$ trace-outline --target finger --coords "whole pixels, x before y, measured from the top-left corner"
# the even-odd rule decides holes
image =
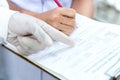
[[[70,34],[74,29],[74,27],[69,26],[65,24],[60,23],[58,24],[57,25],[55,28],[62,32],[66,34],[67,32],[67,35],[71,35]]]
[[[73,27],[75,27],[75,19],[63,16],[59,16],[61,17],[59,19],[60,23]]]
[[[70,35],[73,31],[74,29],[75,28],[64,24],[59,24],[57,29],[62,32],[68,35]]]
[[[62,9],[61,10],[61,15],[73,18],[75,18],[75,13],[77,12],[73,9],[69,8],[64,8]]]
[[[68,45],[73,46],[74,46],[75,43],[74,42],[72,39],[63,33],[54,28],[47,24],[44,24],[46,25],[41,27],[48,33],[50,37],[53,37],[51,38],[57,41],[59,41]]]
[[[15,46],[19,45],[17,38],[18,37],[7,37],[7,41]]]
[[[35,32],[33,34],[36,39],[42,44],[46,46],[51,46],[53,43],[52,39],[51,39],[47,33],[40,27],[44,26],[40,24],[42,23],[38,24],[36,24],[34,25],[35,29]]]
[[[33,54],[49,46],[45,46],[44,44],[39,43],[39,41],[34,39],[35,38],[27,37],[18,37],[18,39],[19,45],[16,46],[18,50],[19,51],[21,51],[19,52],[26,56],[31,55],[29,54]]]
[[[33,38],[29,37],[18,37],[19,44],[25,49],[27,50],[36,51],[41,50],[47,47],[48,46],[46,46],[42,43],[41,43],[37,40]]]

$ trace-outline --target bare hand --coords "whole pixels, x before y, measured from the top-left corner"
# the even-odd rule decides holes
[[[75,26],[75,15],[76,11],[74,9],[68,8],[57,8],[50,10],[46,12],[38,14],[35,15],[35,17],[39,18],[45,21],[49,24],[56,28],[57,29],[68,35],[70,35],[70,33],[74,30]]]

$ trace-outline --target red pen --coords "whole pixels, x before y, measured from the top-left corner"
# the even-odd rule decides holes
[[[62,7],[61,3],[57,0],[54,0],[55,4],[56,3],[58,7]]]

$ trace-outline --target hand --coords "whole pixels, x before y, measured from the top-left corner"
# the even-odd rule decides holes
[[[44,21],[38,19],[31,16],[19,13],[15,13],[11,18],[9,22],[9,25],[8,30],[9,30],[8,34],[8,38],[7,38],[9,42],[16,46],[19,51],[23,54],[28,55],[39,50],[41,50],[47,47],[52,45],[54,39],[55,40],[60,41],[64,43],[69,45],[73,45],[74,44],[73,42],[69,37],[57,30],[52,27],[44,22]]]
[[[66,8],[56,8],[52,10],[49,10],[49,11],[34,15],[36,17],[45,21],[49,24],[56,28],[57,29],[68,35],[70,35],[70,33],[74,30],[75,26],[75,15],[76,11],[74,9]]]

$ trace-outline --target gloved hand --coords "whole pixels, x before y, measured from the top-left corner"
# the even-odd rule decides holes
[[[31,54],[39,50],[41,50],[47,47],[52,45],[53,44],[53,40],[60,41],[71,46],[75,45],[74,44],[74,43],[71,38],[70,38],[61,32],[55,29],[43,21],[28,15],[20,13],[14,13],[9,22],[8,33],[8,42],[9,42],[16,46],[19,52],[20,51],[22,54],[27,55]]]

